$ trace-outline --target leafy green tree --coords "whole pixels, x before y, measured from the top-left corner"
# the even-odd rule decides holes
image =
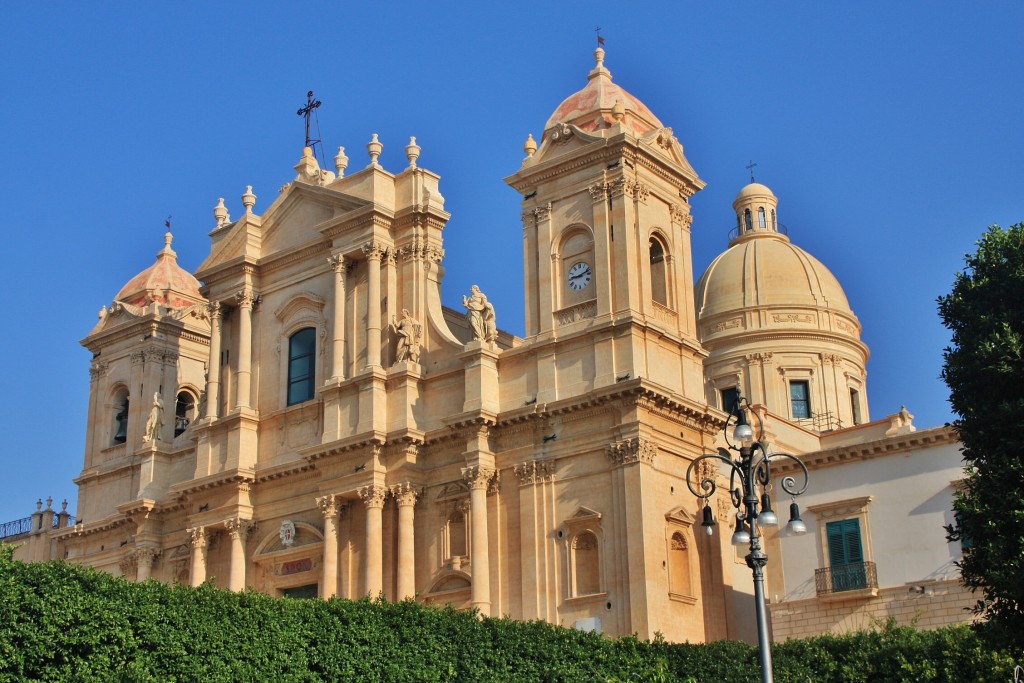
[[[943,377],[949,387],[951,407],[959,417],[953,424],[961,439],[966,478],[954,501],[955,523],[947,528],[950,540],[960,540],[965,549],[961,568],[963,584],[983,593],[977,607],[1003,635],[1018,646],[1024,645],[1024,452],[1022,436],[1024,425],[1024,222],[1005,229],[992,225],[977,243],[976,253],[966,255],[966,269],[957,275],[951,294],[938,298],[939,309],[944,325],[952,331],[952,346],[945,349]]]

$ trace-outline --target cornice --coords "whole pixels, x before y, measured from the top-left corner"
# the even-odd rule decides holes
[[[841,446],[803,454],[799,456],[808,469],[820,469],[844,464],[855,461],[863,461],[886,456],[903,454],[912,450],[956,443],[958,439],[953,427],[943,426],[924,430],[891,436],[863,443]],[[773,476],[780,476],[794,472],[799,469],[797,465],[787,460],[772,463]]]
[[[255,474],[252,470],[244,469],[237,469],[226,472],[218,473],[195,480],[190,480],[170,487],[169,493],[174,494],[181,498],[205,490],[241,483],[255,483],[256,479]]]

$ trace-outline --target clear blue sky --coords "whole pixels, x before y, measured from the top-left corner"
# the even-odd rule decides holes
[[[222,195],[236,217],[246,185],[253,185],[260,213],[293,175],[305,134],[297,112],[310,88],[322,99],[319,124],[329,157],[343,144],[355,169],[366,164],[365,144],[376,131],[385,147],[381,162],[393,172],[405,167],[403,148],[412,134],[423,148],[419,164],[439,173],[450,213],[443,301],[454,307],[476,282],[495,304],[500,328],[523,334],[520,197],[501,180],[518,169],[527,132],[536,136],[560,100],[583,86],[600,24],[613,77],[673,129],[707,187],[694,198],[693,251],[698,274],[726,245],[734,196],[748,179],[746,163],[757,161],[757,179],[775,189],[792,240],[828,265],[843,284],[871,349],[868,383],[872,417],[879,418],[906,404],[924,427],[950,420],[946,388],[938,378],[948,334],[938,321],[934,298],[946,292],[984,226],[1024,221],[1024,52],[1020,48],[1024,2],[605,2],[508,2],[504,3],[62,2],[5,4],[0,32],[0,257],[4,374],[0,522],[28,515],[38,497],[75,498],[73,479],[81,470],[89,383],[89,354],[78,344],[125,281],[153,262],[170,212],[180,263],[193,270],[207,253],[215,203]]]

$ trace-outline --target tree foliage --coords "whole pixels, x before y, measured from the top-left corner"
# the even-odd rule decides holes
[[[240,681],[497,682],[696,682],[745,683],[760,680],[756,648],[740,643],[678,644],[627,637],[614,639],[544,623],[480,618],[474,613],[428,607],[409,601],[292,600],[250,592],[234,593],[206,585],[196,588],[155,582],[136,583],[63,562],[25,564],[11,560],[10,548],[0,549],[0,683],[30,681],[236,682]],[[925,633],[890,623],[877,630],[791,641],[773,646],[777,682],[895,683],[905,681],[1004,683],[1012,676],[1013,659],[1006,651],[991,647],[982,635],[960,626]]]
[[[1019,645],[1024,645],[1024,452],[1021,447],[1021,430],[1024,425],[1024,222],[1005,229],[992,225],[978,242],[976,253],[966,255],[966,269],[957,275],[952,291],[938,300],[941,318],[952,333],[952,345],[945,350],[943,376],[950,389],[950,402],[958,418],[953,424],[960,437],[965,464],[965,480],[954,501],[956,523],[947,529],[951,540],[960,540],[965,550],[961,568],[964,584],[983,593],[978,607],[994,627]]]

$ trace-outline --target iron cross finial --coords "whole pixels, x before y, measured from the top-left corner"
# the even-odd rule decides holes
[[[305,117],[305,146],[310,147],[312,143],[320,141],[311,139],[310,134],[310,119],[315,109],[319,108],[322,103],[318,100],[314,100],[314,92],[311,90],[307,92],[307,103],[305,107],[301,108],[297,111],[297,115]]]

